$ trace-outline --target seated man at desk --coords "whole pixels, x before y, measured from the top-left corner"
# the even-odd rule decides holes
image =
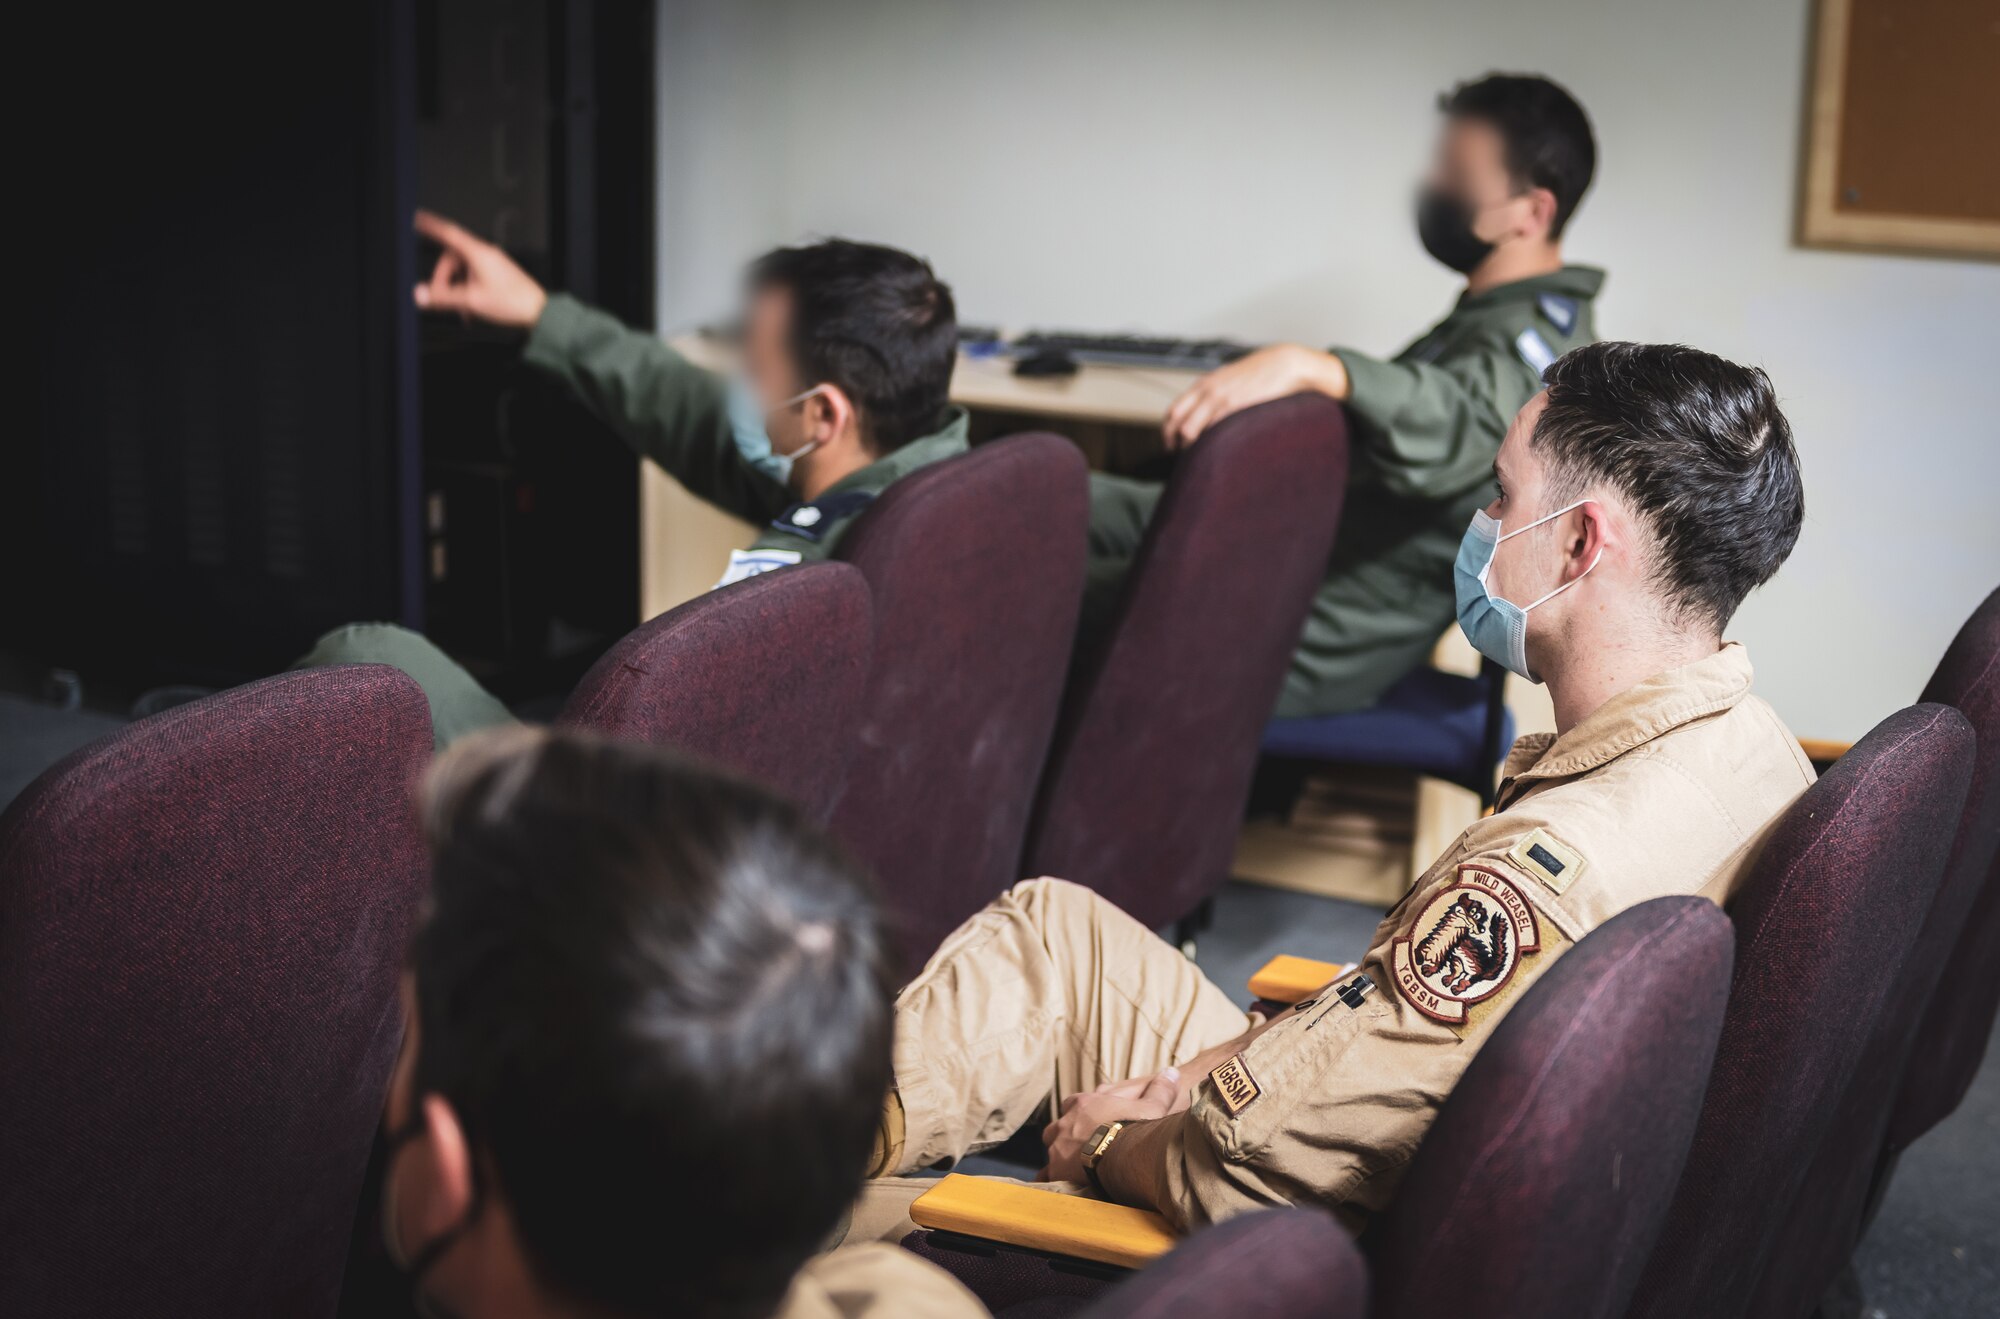
[[[974,1319],[987,1313],[950,1275],[889,1244],[817,1253],[840,1226],[859,1183],[889,1066],[891,1002],[881,921],[865,882],[788,808],[755,788],[691,767],[658,749],[516,727],[469,738],[435,764],[424,795],[435,877],[404,982],[408,1028],[388,1096],[382,1225],[387,1250],[430,1308],[469,1319],[509,1316],[737,1316],[782,1319]]]
[[[1520,409],[1493,464],[1499,494],[1464,528],[1452,575],[1459,624],[1481,654],[1548,683],[1558,731],[1521,738],[1506,761],[1496,813],[1465,830],[1381,923],[1357,968],[1264,1024],[1163,941],[1089,890],[1049,878],[1018,884],[950,936],[896,1002],[895,1089],[885,1107],[875,1170],[902,1174],[983,1149],[1041,1114],[1049,1177],[1161,1215],[1182,1232],[1258,1206],[1316,1203],[1357,1224],[1384,1207],[1439,1108],[1504,1013],[1577,941],[1624,909],[1658,896],[1695,893],[1724,903],[1746,876],[1771,825],[1814,777],[1797,742],[1752,687],[1749,657],[1723,634],[1739,603],[1787,559],[1802,525],[1803,491],[1790,431],[1765,374],[1686,347],[1603,343],[1574,350],[1548,368],[1546,389]],[[870,1183],[857,1207],[855,1235],[896,1237],[924,1181],[890,1176]]]
[[[1417,233],[1429,254],[1467,279],[1451,314],[1388,362],[1342,347],[1329,352],[1292,344],[1267,347],[1207,374],[1172,404],[1163,426],[1170,449],[1192,444],[1214,423],[1246,407],[1313,389],[1345,402],[1353,426],[1350,475],[1335,547],[1282,690],[1276,713],[1285,717],[1331,714],[1368,706],[1425,659],[1452,616],[1450,567],[1465,520],[1492,498],[1491,464],[1510,420],[1539,387],[1541,374],[1561,353],[1595,338],[1592,304],[1604,277],[1600,270],[1563,264],[1561,236],[1592,178],[1596,148],[1585,112],[1562,88],[1542,77],[1495,75],[1459,87],[1441,101],[1444,126],[1416,211]],[[1159,497],[1158,484],[1100,475],[1092,483],[1092,614],[1122,575]]]
[[[694,494],[764,529],[750,550],[735,552],[719,584],[828,555],[852,522],[885,487],[910,472],[966,450],[967,416],[946,402],[957,350],[952,293],[923,260],[893,248],[840,240],[775,250],[754,262],[747,273],[740,370],[728,378],[695,366],[658,339],[559,293],[551,295],[501,250],[442,217],[419,211],[415,227],[444,248],[430,280],[414,290],[417,306],[528,331],[524,360],[562,383],[640,455],[652,459]],[[356,624],[326,634],[300,666],[379,661],[401,667],[427,691],[439,747],[468,730],[509,721],[506,707],[425,638],[390,624]]]

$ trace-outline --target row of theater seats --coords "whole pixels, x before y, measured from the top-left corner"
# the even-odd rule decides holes
[[[885,493],[838,546],[838,562],[754,578],[662,615],[615,646],[586,678],[561,718],[624,736],[684,746],[778,788],[814,809],[879,878],[912,968],[956,925],[1023,875],[1055,874],[1089,884],[1153,927],[1185,918],[1226,880],[1261,736],[1334,538],[1346,468],[1345,414],[1323,398],[1299,395],[1233,417],[1179,463],[1110,615],[1078,646],[1076,629],[1085,576],[1088,503],[1086,469],[1075,445],[1053,434],[1015,435],[905,478]]]
[[[1471,1312],[1515,1319],[1804,1319],[1815,1312],[1870,1224],[1902,1151],[1956,1109],[1981,1065],[2000,994],[2000,590],[1965,625],[1916,704],[1882,721],[1784,815],[1727,915],[1700,898],[1662,898],[1631,908],[1586,937],[1523,996],[1466,1071],[1410,1165],[1395,1201],[1356,1244],[1327,1214],[1299,1208],[1247,1215],[1197,1234],[1128,1281],[1108,1288],[1100,1272],[945,1234],[919,1231],[905,1245],[958,1274],[997,1315],[1177,1318],[1231,1313],[1253,1297],[1261,1319],[1401,1319]]]
[[[330,1313],[398,1031],[394,978],[425,877],[408,791],[431,745],[423,696],[394,670],[363,667],[288,674],[141,722],[52,769],[0,819],[0,1076],[0,1131],[20,1132],[0,1173],[0,1237],[20,1246],[9,1282],[28,1313],[173,1312],[302,1314]],[[1179,918],[1223,879],[1259,736],[1329,544],[1346,460],[1341,413],[1321,400],[1290,399],[1240,415],[1181,462],[1106,630],[1070,662],[1083,570],[1085,474],[1073,446],[1053,435],[1005,439],[897,483],[855,527],[832,564],[788,570],[715,592],[642,627],[606,655],[568,703],[562,721],[688,749],[790,793],[876,868],[913,964],[955,923],[1021,874],[1054,873],[1094,885],[1153,925]],[[1758,1003],[1812,1002],[1815,1030],[1853,1036],[1885,963],[1857,970],[1833,945],[1797,943]],[[1991,852],[1994,600],[1955,647],[1986,657],[1959,703],[1982,724],[1981,818]],[[1992,1021],[1991,952],[1959,969],[1966,1001]],[[1813,987],[1827,958],[1851,974],[1835,1020]],[[1965,928],[2000,939],[2000,896],[1988,894]],[[1871,917],[1841,931],[1868,930],[1875,955],[1903,962]],[[1759,1185],[1725,1188],[1731,1204],[1789,1199]],[[1815,1096],[1780,1088],[1787,1123]],[[1910,987],[1901,1020],[1914,1020],[1931,991]],[[1973,1062],[1986,1033],[1963,1023]]]
[[[349,1230],[401,1030],[395,979],[427,875],[410,795],[433,742],[424,695],[393,668],[358,666],[284,674],[143,720],[53,766],[0,816],[0,1076],[0,1131],[12,1132],[0,1172],[0,1233],[11,1255],[0,1312],[328,1315],[339,1295]],[[1076,446],[1053,434],[1005,438],[897,482],[843,539],[838,562],[787,569],[713,592],[644,625],[607,652],[568,701],[558,721],[683,749],[791,795],[874,869],[912,969],[955,924],[1024,874],[1059,873],[1093,883],[1154,925],[1180,918],[1224,881],[1259,739],[1332,539],[1347,465],[1344,414],[1324,399],[1298,397],[1233,418],[1178,467],[1106,628],[1072,665],[1084,579],[1088,478]]]

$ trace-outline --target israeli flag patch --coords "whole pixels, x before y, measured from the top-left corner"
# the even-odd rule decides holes
[[[802,554],[797,551],[773,549],[732,550],[727,570],[711,589],[719,589],[780,568],[797,565],[802,561]]]
[[[1538,296],[1537,302],[1542,313],[1561,335],[1567,337],[1573,332],[1577,318],[1577,304],[1574,299],[1554,294],[1546,293]]]
[[[1557,355],[1540,334],[1533,327],[1522,330],[1513,343],[1519,355],[1536,373],[1539,378],[1556,359]]]

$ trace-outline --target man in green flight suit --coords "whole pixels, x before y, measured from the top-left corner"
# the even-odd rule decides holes
[[[885,487],[909,472],[967,450],[967,416],[946,402],[956,353],[955,310],[950,290],[921,259],[891,248],[840,240],[772,251],[748,270],[740,369],[728,378],[696,366],[651,334],[635,330],[562,294],[551,295],[501,250],[442,217],[420,211],[415,226],[444,249],[429,281],[414,290],[417,306],[528,331],[523,360],[557,380],[642,456],[653,460],[699,497],[764,529],[749,549],[735,552],[718,585],[828,555],[850,525]],[[341,627],[323,637],[298,667],[361,662],[388,662],[411,674],[429,697],[437,747],[473,729],[511,721],[502,703],[425,638],[392,624]]]
[[[1275,711],[1285,717],[1331,714],[1368,706],[1425,659],[1454,616],[1452,564],[1468,519],[1494,497],[1491,467],[1510,420],[1539,389],[1542,370],[1570,349],[1596,339],[1591,305],[1604,273],[1563,263],[1560,235],[1592,178],[1596,148],[1585,112],[1563,89],[1543,77],[1491,75],[1440,98],[1445,124],[1417,205],[1418,234],[1430,255],[1468,279],[1449,316],[1388,362],[1345,348],[1267,347],[1206,375],[1172,404],[1164,428],[1169,449],[1194,444],[1212,424],[1246,407],[1313,389],[1346,403],[1352,425],[1350,475],[1334,549]],[[1092,603],[1122,575],[1160,493],[1157,484],[1099,475],[1092,482]]]

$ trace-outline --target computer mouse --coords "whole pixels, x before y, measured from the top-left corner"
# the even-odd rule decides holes
[[[1016,376],[1032,378],[1047,378],[1074,375],[1078,370],[1078,361],[1066,352],[1054,350],[1036,351],[1017,360],[1012,370]]]

